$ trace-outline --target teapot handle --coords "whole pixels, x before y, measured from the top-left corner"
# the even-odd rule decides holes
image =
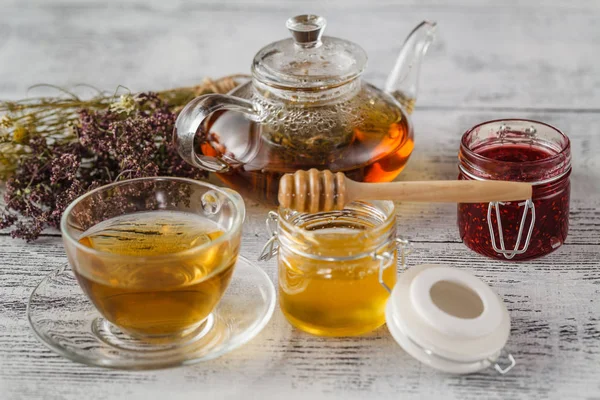
[[[229,95],[217,94],[208,94],[197,97],[185,106],[178,116],[176,121],[173,135],[173,139],[179,154],[187,163],[207,171],[219,173],[226,172],[230,169],[230,164],[220,157],[207,156],[196,152],[194,144],[198,132],[200,129],[199,136],[206,137],[207,132],[204,132],[203,123],[209,116],[215,112],[224,110],[240,112],[252,121],[259,122],[263,116],[262,108],[257,104],[241,98]]]

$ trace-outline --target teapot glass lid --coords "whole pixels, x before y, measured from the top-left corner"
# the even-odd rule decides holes
[[[285,89],[317,89],[341,85],[352,80],[361,74],[366,67],[367,55],[361,47],[352,42],[337,38],[322,36],[326,23],[324,18],[314,15],[301,15],[288,19],[286,25],[291,33],[292,37],[268,45],[259,51],[253,60],[252,71],[254,78],[267,85]]]

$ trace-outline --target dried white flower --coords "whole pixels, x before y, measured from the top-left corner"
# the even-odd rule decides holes
[[[10,116],[9,115],[5,115],[0,118],[0,127],[7,129],[8,129],[12,126],[14,122]]]
[[[133,96],[129,94],[121,95],[118,101],[111,104],[110,106],[110,110],[116,112],[120,113],[124,113],[128,115],[135,110],[137,105],[135,100]]]

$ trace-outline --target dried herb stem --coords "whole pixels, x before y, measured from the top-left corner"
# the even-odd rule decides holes
[[[133,94],[123,86],[111,93],[98,91],[91,99],[82,99],[72,92],[49,85],[61,94],[57,97],[39,97],[16,101],[0,101],[0,180],[5,182],[5,208],[0,214],[0,229],[12,227],[11,235],[28,240],[35,240],[46,226],[57,228],[63,211],[72,200],[91,189],[114,180],[145,176],[168,175],[185,176],[197,179],[205,178],[205,173],[188,165],[180,158],[171,142],[171,136],[177,113],[196,96],[213,92],[225,93],[233,89],[245,75],[236,75],[214,80],[206,80],[200,85],[157,92]]]

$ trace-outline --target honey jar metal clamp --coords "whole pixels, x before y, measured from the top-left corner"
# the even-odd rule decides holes
[[[258,258],[259,261],[267,261],[271,259],[277,255],[278,249],[277,227],[278,221],[278,214],[273,211],[269,211],[265,222],[267,230],[271,236],[268,241],[264,245]]]
[[[278,233],[277,235],[278,214],[270,210],[265,221],[267,230],[270,235],[270,237],[263,247],[258,258],[259,261],[268,261],[277,255],[279,246]],[[371,253],[372,259],[380,261],[379,276],[379,282],[390,294],[392,289],[383,281],[383,272],[390,264],[393,259],[393,254],[388,251],[380,252],[376,250]],[[400,252],[401,264],[401,269],[403,270],[407,268],[406,263],[406,258],[410,253],[411,242],[405,238],[396,237],[394,240],[397,248]],[[388,246],[390,242],[390,240],[378,247],[383,248]]]

